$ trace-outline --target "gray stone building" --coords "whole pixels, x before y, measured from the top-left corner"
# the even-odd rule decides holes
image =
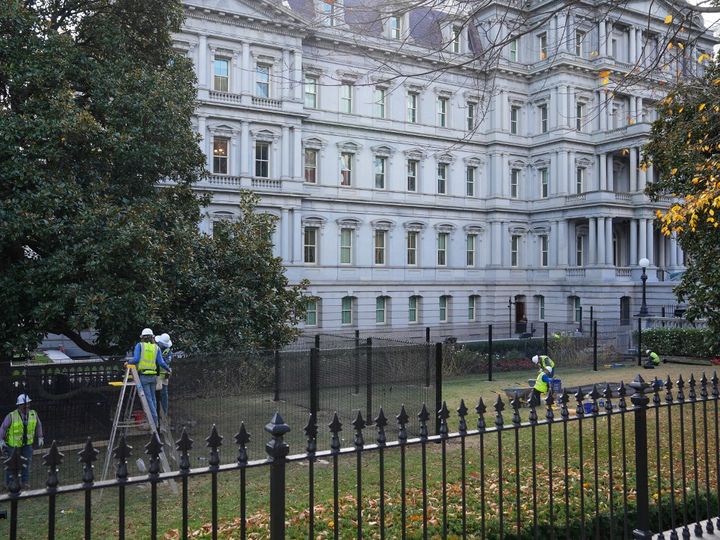
[[[430,325],[458,335],[485,322],[523,319],[577,325],[581,309],[593,307],[596,318],[628,323],[640,306],[640,259],[648,258],[648,303],[653,314],[676,303],[671,291],[683,269],[683,254],[674,239],[661,236],[654,226],[655,207],[642,192],[656,173],[642,164],[640,150],[647,137],[665,76],[702,68],[693,58],[713,48],[712,36],[704,35],[662,69],[653,67],[668,27],[663,20],[671,5],[631,1],[608,13],[589,1],[553,13],[554,1],[532,2],[521,12],[505,2],[490,3],[471,17],[419,7],[393,12],[391,1],[351,0],[186,0],[186,23],[175,44],[194,61],[198,82],[197,127],[210,176],[196,187],[213,195],[203,227],[211,235],[213,222],[238,216],[238,189],[250,189],[261,195],[261,211],[276,215],[275,252],[284,260],[290,280],[310,279],[307,327],[324,330],[355,329],[406,334]],[[633,85],[616,85],[626,73],[643,73]],[[514,22],[522,18],[533,29],[518,37]]]

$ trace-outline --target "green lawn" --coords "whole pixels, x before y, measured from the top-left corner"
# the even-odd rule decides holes
[[[598,447],[594,445],[592,419],[583,421],[583,460],[579,456],[580,436],[577,422],[568,424],[569,489],[571,493],[570,518],[575,521],[580,514],[578,490],[583,490],[588,518],[594,513],[594,461],[596,451],[599,464],[598,505],[601,513],[607,512],[610,492],[614,493],[614,510],[617,515],[622,487],[620,432],[620,416],[612,418],[614,471],[611,478],[608,470],[607,419],[597,420]],[[486,532],[497,531],[499,511],[499,468],[497,434],[485,436],[484,483],[481,474],[478,436],[468,439],[466,446],[468,530],[477,537],[482,523],[480,489],[484,485],[486,499]],[[515,430],[509,430],[502,433],[503,509],[506,530],[514,532],[516,480],[520,481],[523,532],[532,525],[532,462],[533,434],[529,428],[518,431],[518,444],[522,458],[517,477],[515,469]],[[552,427],[552,474],[548,461],[548,430],[545,425],[534,430],[537,481],[536,492],[539,520],[545,523],[549,520],[548,481],[552,475],[555,519],[564,524],[564,489],[562,425]],[[517,386],[533,376],[533,372],[496,373],[495,381],[489,382],[478,376],[446,380],[443,386],[445,398],[453,414],[451,428],[457,425],[455,410],[463,398],[471,411],[468,419],[469,429],[475,428],[477,417],[473,410],[481,395],[488,407],[486,418],[489,427],[494,425],[495,415],[492,408],[498,393],[509,387]],[[292,463],[287,470],[288,538],[306,538],[308,515],[307,463]],[[362,464],[363,512],[367,538],[379,537],[379,456],[374,452],[363,454]],[[268,477],[264,468],[247,471],[249,528],[252,538],[267,538]],[[408,519],[406,531],[409,538],[418,538],[422,532],[421,453],[419,445],[407,450],[407,483]],[[354,455],[340,458],[340,537],[347,538],[354,536],[356,505],[356,463]],[[398,537],[400,524],[400,452],[393,450],[385,452],[385,486],[386,524],[388,537]],[[316,538],[331,537],[334,525],[332,507],[332,467],[329,462],[316,463]],[[238,538],[239,494],[239,473],[221,474],[219,485],[219,515],[224,528],[221,538]],[[441,523],[442,472],[442,445],[430,443],[427,447],[428,490],[431,536],[438,534]],[[149,488],[132,487],[127,490],[127,537],[141,539],[149,537]],[[453,532],[457,534],[461,516],[460,499],[460,443],[456,440],[446,444],[448,510]],[[74,539],[83,536],[83,500],[81,494],[59,498],[57,516],[58,538]],[[117,537],[117,495],[115,490],[106,492],[100,502],[93,493],[93,528],[95,538]],[[198,531],[198,538],[210,537],[201,527],[210,520],[209,477],[191,478],[190,508],[191,528]],[[606,369],[596,373],[579,370],[557,371],[566,385],[629,381],[638,373],[636,366],[617,369]],[[20,538],[33,539],[47,534],[44,528],[47,500],[37,499],[21,503]],[[180,499],[165,486],[160,486],[159,523],[168,538],[175,538],[180,524]],[[631,488],[634,480],[633,425],[632,416],[626,416],[628,481]],[[681,374],[687,379],[692,366],[666,366],[659,370],[641,372],[645,378],[669,372],[674,381]],[[655,442],[654,417],[652,413],[649,418],[649,442]],[[344,433],[346,447],[352,442],[352,427],[346,423]],[[678,490],[682,472],[677,461],[673,470]],[[654,444],[649,444],[651,474],[655,469]],[[374,442],[374,427],[365,430],[365,442]],[[0,537],[8,536],[7,522],[0,521]],[[713,446],[714,426],[710,426],[710,455],[717,451]],[[510,424],[512,411],[508,404],[504,412],[505,423]],[[669,467],[663,467],[664,486],[669,484]],[[234,446],[228,439],[224,452],[235,453]],[[661,432],[665,429],[666,418],[664,409],[661,414]],[[674,430],[678,430],[679,412],[674,412]],[[673,450],[679,455],[679,437],[675,437]],[[685,417],[689,429],[690,407],[686,406]],[[661,462],[667,461],[667,448],[663,448]],[[709,470],[712,483],[716,481],[712,465]],[[394,412],[386,412],[389,419],[394,422]],[[705,465],[700,462],[701,480]],[[65,456],[69,464],[75,456]]]

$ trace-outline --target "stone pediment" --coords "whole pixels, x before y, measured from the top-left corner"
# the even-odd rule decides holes
[[[274,23],[279,22],[286,24],[306,25],[308,22],[288,8],[284,6],[282,2],[275,2],[267,0],[252,0],[248,1],[238,0],[184,0],[184,6],[189,12],[208,13],[233,17],[239,16],[244,19],[261,20]]]

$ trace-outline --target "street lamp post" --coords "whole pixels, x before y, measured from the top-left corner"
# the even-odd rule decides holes
[[[646,300],[646,287],[647,277],[646,270],[650,263],[650,262],[647,258],[643,258],[639,260],[639,265],[642,269],[641,282],[642,280],[642,301],[639,313],[638,314],[639,317],[644,317],[648,315],[648,310]]]

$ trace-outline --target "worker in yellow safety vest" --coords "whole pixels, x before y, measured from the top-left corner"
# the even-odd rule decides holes
[[[536,355],[532,357],[532,363],[540,369],[534,385],[531,397],[531,404],[537,406],[540,404],[541,394],[547,394],[551,386],[554,376],[554,369],[555,365],[552,359],[545,355]]]
[[[128,360],[128,364],[136,366],[138,371],[141,385],[147,401],[152,416],[156,427],[158,424],[158,417],[155,391],[157,376],[159,368],[163,368],[170,374],[172,371],[165,361],[162,356],[160,347],[155,343],[153,331],[149,328],[144,328],[141,333],[140,342],[136,344],[132,360]]]
[[[29,482],[29,473],[33,452],[33,444],[37,441],[39,448],[44,445],[42,425],[36,411],[30,409],[31,398],[25,393],[18,395],[16,403],[17,409],[9,413],[0,425],[0,447],[7,458],[15,451],[19,451],[24,460],[20,480],[22,489],[26,488]],[[6,470],[5,477],[6,485],[9,486],[11,478],[10,471]]]

